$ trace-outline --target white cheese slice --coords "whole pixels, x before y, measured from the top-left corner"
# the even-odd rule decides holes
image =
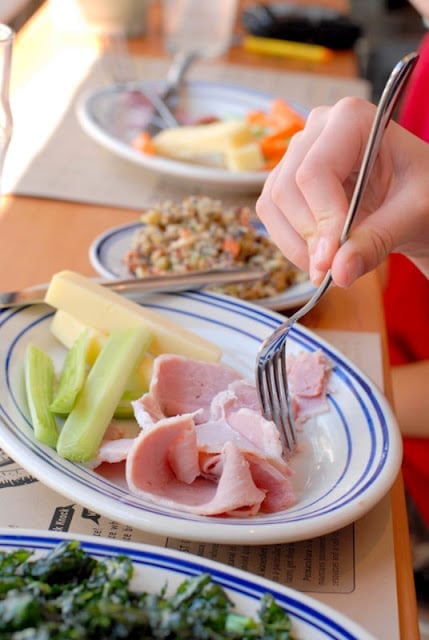
[[[210,362],[220,361],[221,353],[220,347],[175,323],[150,309],[143,307],[132,301],[127,299],[84,276],[75,272],[66,270],[55,274],[52,279],[45,297],[46,303],[69,314],[79,321],[103,333],[109,334],[115,329],[143,326],[150,331],[153,337],[150,346],[150,352],[155,355],[163,353],[171,353]]]

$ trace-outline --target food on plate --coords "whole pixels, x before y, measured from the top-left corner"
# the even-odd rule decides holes
[[[168,581],[159,593],[154,593],[151,585],[147,584],[147,590],[139,591],[132,584],[134,568],[131,558],[124,554],[107,557],[93,557],[75,540],[66,540],[56,545],[46,553],[36,558],[30,549],[5,550],[0,552],[0,574],[4,587],[0,599],[0,636],[6,638],[72,638],[76,640],[93,640],[117,638],[192,638],[196,640],[223,638],[239,639],[268,638],[275,640],[293,640],[292,624],[288,615],[268,592],[262,596],[255,616],[240,614],[223,587],[215,582],[208,573],[199,574],[185,579],[174,592],[168,591]]]
[[[290,481],[291,469],[282,456],[282,449],[275,424],[262,418],[255,386],[242,378],[237,372],[220,363],[203,363],[177,356],[164,355],[156,358],[149,392],[133,403],[137,420],[142,431],[131,443],[126,458],[126,478],[130,490],[137,495],[165,506],[201,515],[225,515],[242,517],[254,515],[260,512],[276,512],[287,508],[296,502]]]
[[[52,278],[45,297],[45,302],[56,308],[64,311],[90,327],[107,334],[113,329],[126,328],[142,326],[152,333],[151,350],[152,354],[167,353],[175,353],[210,361],[216,361],[220,359],[221,353],[219,348],[214,344],[187,330],[170,320],[151,310],[124,298],[114,292],[109,290],[92,280],[72,271],[63,271],[56,274]]]
[[[262,417],[255,384],[244,379],[234,370],[220,363],[203,363],[177,356],[164,355],[156,357],[149,391],[133,404],[136,418],[142,432],[130,442],[126,455],[126,478],[130,490],[137,495],[166,506],[201,515],[225,515],[243,517],[280,511],[294,504],[296,500],[291,482],[292,471],[290,465],[284,460],[279,435],[274,423]],[[295,354],[288,370],[298,425],[310,416],[327,410],[326,396],[331,364],[321,352]],[[114,443],[106,443],[106,452],[100,447],[96,462],[102,462],[106,453],[111,456]],[[308,384],[303,384],[299,378],[305,370],[308,374]]]
[[[263,270],[267,274],[262,280],[246,283],[235,283],[211,289],[249,300],[258,300],[279,295],[292,285],[309,277],[289,262],[261,228],[252,221],[251,211],[248,207],[234,206],[224,207],[221,201],[202,196],[190,196],[179,202],[165,201],[145,211],[141,217],[142,224],[134,235],[131,246],[124,256],[123,261],[131,274],[141,277],[174,273],[185,273],[193,271],[247,266]]]
[[[218,361],[222,353],[217,346],[156,313],[122,297],[99,284],[75,272],[65,271],[58,273],[52,278],[45,297],[47,303],[57,308],[61,315],[54,314],[54,335],[61,336],[63,343],[70,347],[60,378],[61,382],[55,392],[54,366],[49,356],[32,344],[28,345],[25,356],[25,388],[31,418],[36,437],[49,446],[56,447],[61,455],[75,461],[84,462],[93,459],[115,413],[125,414],[131,401],[142,394],[147,386],[143,383],[151,368],[153,353],[182,353],[213,361]],[[56,414],[68,416],[59,434],[55,418]],[[88,376],[81,375],[91,362],[92,366]],[[76,336],[77,343],[70,340],[70,335]],[[80,327],[86,334],[77,336]],[[91,345],[91,356],[87,355]],[[150,347],[151,355],[146,354]]]
[[[203,155],[217,154],[224,155],[228,149],[245,145],[252,141],[252,135],[250,129],[244,121],[238,120],[228,120],[202,124],[164,129],[152,138],[152,143],[156,153],[163,156],[186,160],[193,159]]]
[[[133,147],[145,153],[158,155],[182,161],[211,165],[225,168],[232,171],[252,171],[269,170],[277,164],[287,149],[291,136],[304,127],[305,118],[280,97],[272,101],[271,108],[267,112],[259,110],[249,111],[244,118],[223,120],[203,119],[197,124],[164,129],[152,137],[146,131],[142,131],[132,142]]]
[[[123,463],[124,477],[131,492],[148,500],[200,515],[243,517],[286,509],[296,501],[291,483],[291,468],[284,458],[278,431],[274,423],[262,417],[255,383],[247,381],[234,369],[221,362],[166,352],[162,354],[151,353],[154,334],[133,308],[141,306],[128,302],[112,291],[106,298],[102,286],[72,272],[60,272],[52,280],[45,298],[58,307],[52,326],[65,345],[70,346],[70,336],[80,333],[71,345],[58,372],[49,355],[30,343],[27,347],[25,369],[25,388],[32,420],[34,407],[39,407],[34,424],[36,437],[57,450],[61,457],[102,471],[103,464]],[[328,408],[326,398],[331,364],[321,351],[289,354],[287,361],[289,382],[297,424]],[[102,327],[105,337],[99,337],[99,354],[87,357],[91,339],[98,333],[98,305],[103,316],[111,316]],[[128,421],[129,427],[114,420],[115,415],[126,415],[127,404],[135,420]],[[96,326],[84,325],[81,310],[83,304]],[[43,373],[43,385],[36,385],[38,371]],[[81,317],[75,320],[68,315],[74,312]]]
[[[54,365],[52,360],[49,355],[45,353],[33,344],[29,344],[26,351],[24,371],[25,380],[25,384],[31,420],[36,438],[41,442],[47,445],[55,448],[58,437],[58,428],[53,414],[50,409],[50,406],[53,398],[54,380]]]
[[[83,383],[61,429],[56,448],[58,452],[62,457],[79,462],[87,462],[95,456],[109,424],[122,396],[131,373],[138,365],[149,344],[151,337],[145,328],[138,327],[127,329],[115,329],[110,333],[86,379]]]

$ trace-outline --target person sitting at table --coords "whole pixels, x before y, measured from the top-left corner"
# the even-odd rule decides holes
[[[429,281],[413,263],[404,255],[393,253],[387,258],[384,303],[395,410],[403,436],[404,452],[402,470],[407,493],[407,501],[414,555],[414,563],[417,571],[429,561],[429,502],[426,497],[429,486],[429,476],[426,470],[429,457],[429,445],[427,419],[427,393],[421,382],[429,377]],[[398,116],[398,122],[407,129],[429,143],[429,94],[427,90],[429,79],[429,32],[420,41],[418,63],[408,83]],[[425,0],[409,0],[425,22],[429,27],[429,2]],[[407,321],[404,322],[403,313],[397,313],[401,309],[407,309]]]
[[[344,98],[331,107],[318,107],[310,112],[305,128],[293,137],[287,152],[280,163],[269,175],[256,205],[257,214],[283,253],[300,268],[308,271],[313,284],[319,285],[327,270],[331,269],[333,283],[340,287],[348,287],[359,277],[384,263],[389,255],[395,253],[405,256],[417,267],[425,278],[429,278],[429,145],[393,120],[387,128],[363,200],[360,211],[346,242],[339,247],[338,242],[347,212],[350,196],[375,114],[375,106],[361,98]],[[419,460],[420,494],[423,498],[421,516],[425,526],[429,528],[429,501],[425,498],[429,488],[429,421],[423,419],[413,436],[419,438],[422,453]],[[420,384],[415,388],[420,416],[429,416],[429,393],[422,393]],[[420,595],[428,593],[429,565],[426,557],[426,563],[420,567],[415,579],[422,580]],[[406,306],[395,310],[402,322],[410,322]]]

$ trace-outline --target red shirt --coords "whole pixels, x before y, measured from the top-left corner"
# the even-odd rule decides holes
[[[391,365],[399,365],[429,359],[429,281],[406,257],[393,253],[389,259],[389,276],[384,296],[385,311],[390,359]],[[419,438],[403,437],[404,453],[402,467],[404,482],[407,489],[425,523],[429,528],[429,438]],[[422,382],[422,392],[427,388],[429,393],[429,380]]]
[[[389,275],[384,297],[386,320],[389,343],[390,360],[392,365],[399,365],[429,359],[429,280],[404,256],[393,254],[389,258]],[[420,56],[409,83],[401,105],[399,121],[402,125],[419,137],[429,142],[429,33],[424,36],[419,49]],[[425,523],[429,528],[429,435],[428,438],[403,437],[404,453],[402,468],[405,486]],[[422,382],[422,392],[429,392],[429,380]]]

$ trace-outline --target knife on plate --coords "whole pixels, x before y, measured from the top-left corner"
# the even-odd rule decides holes
[[[98,280],[99,284],[127,298],[138,300],[147,295],[163,292],[171,292],[200,289],[209,286],[256,281],[264,277],[265,271],[243,268],[238,269],[219,269],[162,276],[150,276],[143,278],[138,278],[103,280]],[[39,285],[18,291],[0,293],[0,309],[43,303],[49,285]]]

